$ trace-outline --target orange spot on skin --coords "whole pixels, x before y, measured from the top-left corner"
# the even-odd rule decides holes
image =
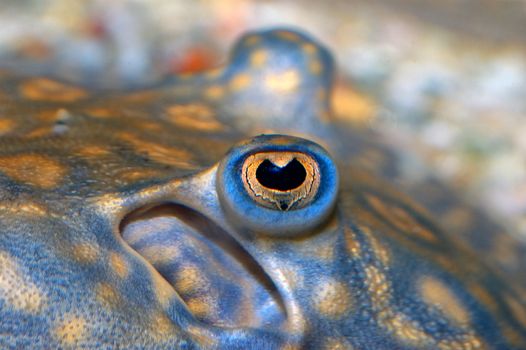
[[[28,276],[24,275],[22,267],[8,254],[0,251],[0,299],[5,303],[4,307],[24,311],[30,313],[39,313],[46,304],[46,299],[43,294],[33,282],[29,280]]]
[[[235,92],[237,92],[246,89],[251,83],[251,76],[247,74],[243,73],[239,74],[232,79],[229,84],[230,89]]]
[[[93,108],[88,108],[83,111],[90,116],[98,118],[107,118],[112,117],[116,115],[112,110],[106,108],[96,107],[91,107]]]
[[[141,248],[137,251],[155,266],[159,266],[163,264],[173,263],[175,258],[178,258],[180,253],[177,245],[156,244],[152,242],[150,245]],[[154,225],[147,225],[146,227],[139,229],[126,230],[126,236],[125,238],[128,243],[133,246],[139,241],[144,239],[148,239],[148,237],[154,237],[159,232],[169,230],[171,226],[167,223],[162,221]]]
[[[300,36],[295,33],[287,31],[278,31],[274,34],[278,37],[282,39],[294,42],[298,42],[302,40]]]
[[[105,156],[111,153],[110,152],[109,150],[101,146],[93,145],[88,145],[90,146],[85,146],[79,149],[76,153],[78,155],[82,157],[89,158],[96,158]]]
[[[417,322],[410,319],[404,314],[396,311],[391,304],[392,300],[391,285],[385,274],[378,268],[372,265],[365,268],[366,276],[366,283],[372,303],[373,309],[376,313],[376,318],[379,325],[383,327],[401,341],[405,343],[420,347],[429,348],[437,348],[437,341],[430,335],[425,332]],[[477,340],[472,335],[470,330],[466,328],[459,328],[466,332],[458,336],[453,340],[462,342],[467,339],[471,339],[468,344],[476,344]],[[460,347],[457,349],[476,349],[477,347]]]
[[[37,78],[22,82],[20,89],[21,94],[26,98],[38,101],[61,102],[73,102],[81,99],[87,97],[87,92],[80,88],[55,81],[45,78]]]
[[[416,322],[409,320],[404,314],[396,313],[392,315],[380,316],[381,321],[384,326],[399,339],[405,343],[421,346],[428,346],[434,342],[433,338],[423,331],[420,328]]]
[[[258,246],[259,247],[257,248],[266,253],[270,253],[274,251],[275,251],[277,245],[278,245],[276,241],[269,239],[261,239],[257,241]]]
[[[331,337],[327,339],[326,339],[323,345],[322,349],[325,350],[353,350],[353,348],[351,344],[344,338],[341,338]]]
[[[213,79],[217,78],[222,75],[224,71],[223,68],[214,68],[216,69],[212,69],[206,72],[205,75],[208,79]]]
[[[142,170],[137,170],[127,171],[119,174],[120,178],[124,181],[129,182],[135,182],[140,180],[144,180],[152,178],[158,178],[160,174],[158,170],[152,169],[140,169]]]
[[[16,124],[13,120],[9,119],[5,119],[4,118],[0,119],[0,135],[4,135],[12,131],[16,125]]]
[[[73,258],[78,262],[84,264],[91,264],[96,262],[99,256],[99,249],[93,244],[85,243],[81,243],[74,246],[72,250]]]
[[[288,319],[289,321],[285,329],[286,332],[292,335],[301,335],[305,334],[310,331],[311,325],[307,317],[304,312],[299,305],[292,304],[290,309],[288,313]]]
[[[293,144],[294,141],[291,141],[290,137],[284,137],[286,136],[280,137],[282,136],[278,136],[272,139],[272,144],[278,145],[282,146],[289,145]]]
[[[114,213],[118,213],[122,211],[124,200],[117,195],[113,194],[104,194],[97,198],[94,203],[98,208],[99,212],[103,215],[108,216],[114,215]]]
[[[87,322],[84,318],[72,315],[65,315],[55,328],[54,331],[54,335],[63,346],[72,347],[76,345],[87,337]]]
[[[366,276],[366,281],[369,292],[373,303],[376,309],[381,310],[388,308],[388,304],[391,296],[390,284],[385,275],[377,267],[373,266],[368,266],[365,268]]]
[[[268,53],[263,49],[258,49],[253,52],[250,57],[250,63],[253,68],[260,68],[264,66],[267,61],[268,57]]]
[[[474,334],[467,334],[462,336],[458,337],[458,339],[448,340],[443,340],[438,343],[438,350],[467,350],[486,349],[481,340],[477,338]]]
[[[171,320],[165,315],[161,313],[157,313],[153,318],[152,323],[152,329],[154,330],[154,334],[155,334],[160,337],[167,337],[172,336],[175,332],[175,328]]]
[[[189,104],[187,105],[176,105],[168,107],[166,111],[168,119],[174,124],[183,128],[210,132],[223,130],[224,126],[215,119],[215,116],[212,110],[206,106],[195,104]]]
[[[460,325],[464,325],[468,324],[470,319],[467,311],[461,302],[449,288],[441,281],[429,276],[424,276],[419,282],[420,293],[425,302],[431,305],[438,306],[450,320]]]
[[[299,350],[301,349],[300,345],[295,344],[291,344],[290,343],[283,345],[280,350]]]
[[[138,153],[146,154],[150,158],[155,161],[164,164],[186,169],[193,169],[194,167],[191,163],[192,155],[188,151],[171,147],[165,146],[161,144],[142,140],[133,134],[126,132],[122,132],[117,135],[117,137],[133,146]]]
[[[366,96],[359,93],[351,89],[337,86],[332,95],[332,106],[336,117],[348,121],[358,124],[364,124],[373,120],[377,112],[377,107],[375,103]]]
[[[215,305],[214,301],[209,298],[202,298],[196,297],[194,298],[190,298],[185,301],[188,308],[192,313],[199,318],[212,318],[215,311]]]
[[[127,276],[129,272],[129,268],[127,263],[125,259],[119,254],[115,252],[111,252],[109,257],[110,265],[115,273],[121,278],[124,279],[122,278],[128,277]]]
[[[37,155],[25,154],[27,155],[8,156],[0,157],[0,171],[4,173],[15,181],[45,189],[51,189],[57,186],[66,174],[66,170],[56,161],[41,155]]]
[[[257,44],[261,41],[261,37],[260,37],[256,35],[252,35],[250,36],[245,38],[244,41],[245,45],[250,46],[256,45]]]
[[[265,86],[271,91],[277,93],[291,93],[296,91],[299,86],[301,81],[300,76],[298,72],[294,70],[288,70],[281,73],[272,73],[265,76],[264,81]]]
[[[95,291],[97,299],[101,304],[107,307],[116,307],[120,302],[120,296],[113,286],[108,283],[99,283],[96,288]]]
[[[349,252],[351,256],[356,257],[360,257],[361,253],[361,249],[360,244],[351,228],[347,227],[344,228],[345,235],[345,239],[347,251]]]
[[[204,90],[204,96],[212,100],[218,100],[225,96],[225,90],[222,86],[218,85],[212,85]]]
[[[377,319],[379,324],[404,342],[414,344],[426,344],[431,340],[416,324],[412,322],[404,315],[396,312],[392,309],[390,304],[391,300],[391,286],[384,273],[374,266],[368,266],[365,268],[366,276],[366,282],[374,309],[377,313]]]
[[[51,215],[47,207],[39,203],[35,203],[24,201],[23,203],[15,202],[9,202],[9,204],[0,204],[0,210],[6,211],[11,213],[15,213],[18,215],[26,215],[31,217],[42,216],[47,216]]]
[[[153,315],[151,322],[151,330],[156,339],[159,340],[173,336],[177,332],[171,320],[167,316],[160,312]]]
[[[187,294],[197,291],[195,290],[206,289],[208,286],[208,282],[203,275],[203,274],[197,267],[193,266],[184,266],[177,274],[177,279],[175,285],[177,292],[181,294]]]
[[[317,47],[313,44],[309,43],[306,43],[302,45],[302,48],[305,54],[306,53],[308,55],[313,55],[318,51]]]
[[[326,317],[337,319],[342,317],[348,313],[352,306],[352,301],[350,292],[346,286],[341,282],[331,279],[327,279],[317,285],[313,291],[312,301],[313,305],[319,313]]]
[[[389,263],[390,255],[389,257],[389,252],[385,246],[378,241],[369,228],[370,227],[362,226],[360,228],[365,235],[366,235],[368,239],[372,249],[375,255],[380,261],[383,265],[387,265]]]

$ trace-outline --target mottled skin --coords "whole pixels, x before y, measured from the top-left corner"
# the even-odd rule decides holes
[[[497,233],[477,239],[477,231],[461,235],[441,229],[430,213],[381,179],[396,179],[391,161],[380,146],[372,146],[369,138],[332,123],[329,101],[333,61],[325,49],[302,34],[281,30],[246,35],[235,48],[230,63],[221,69],[195,76],[173,78],[147,90],[126,92],[94,92],[44,78],[22,78],[3,71],[0,81],[0,296],[0,349],[175,349],[526,349],[526,308],[518,249],[513,263],[500,264],[488,256]],[[260,133],[299,135],[322,144],[332,155],[340,175],[338,198],[334,206],[321,204],[327,215],[310,214],[315,223],[307,230],[287,227],[287,220],[300,211],[276,211],[276,222],[287,234],[274,229],[272,221],[256,231],[241,218],[225,214],[220,172],[229,170],[226,160],[255,143],[302,151],[302,140],[287,137],[251,138]],[[265,221],[265,211],[256,208],[250,214]],[[318,191],[330,191],[325,182]],[[517,272],[514,286],[509,276]]]

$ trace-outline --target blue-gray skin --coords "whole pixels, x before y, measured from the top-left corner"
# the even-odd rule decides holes
[[[442,230],[427,212],[380,178],[392,177],[388,157],[373,166],[375,173],[360,165],[360,150],[370,149],[369,140],[332,122],[329,101],[333,68],[329,52],[305,35],[293,31],[277,30],[248,34],[235,46],[230,63],[224,68],[191,77],[177,77],[149,89],[123,93],[93,92],[44,78],[21,78],[5,72],[0,83],[1,118],[0,171],[0,349],[9,349],[413,349],[526,349],[526,309],[522,283],[506,281],[500,265],[482,262],[489,245],[483,249],[470,240]],[[300,135],[304,138],[276,135],[254,136],[262,133]],[[506,269],[520,272],[520,265]]]

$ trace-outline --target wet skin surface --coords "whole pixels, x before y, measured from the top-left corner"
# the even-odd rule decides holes
[[[303,34],[282,30],[246,34],[235,47],[228,66],[198,75],[174,77],[150,89],[126,92],[95,92],[45,78],[22,78],[3,71],[0,81],[1,130],[0,149],[0,348],[5,349],[32,348],[157,349],[526,349],[526,309],[518,245],[508,238],[506,252],[515,258],[500,264],[489,258],[499,234],[482,232],[493,227],[480,218],[460,234],[443,230],[431,213],[393,187],[393,167],[387,151],[371,143],[367,136],[332,123],[329,101],[333,69],[332,58],[324,48]],[[456,204],[435,194],[438,214]]]

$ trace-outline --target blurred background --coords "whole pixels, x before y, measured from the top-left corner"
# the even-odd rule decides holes
[[[409,178],[417,179],[430,171],[451,185],[514,234],[526,239],[526,2],[522,0],[366,0],[343,1],[163,0],[23,0],[1,0],[0,5],[0,66],[12,66],[31,72],[49,72],[69,81],[84,82],[102,87],[137,86],[150,83],[168,74],[197,71],[218,65],[226,60],[228,49],[238,36],[247,30],[272,26],[294,26],[309,32],[332,49],[338,64],[338,81],[333,98],[333,106],[342,119],[358,128],[374,128],[402,156],[402,167]]]

